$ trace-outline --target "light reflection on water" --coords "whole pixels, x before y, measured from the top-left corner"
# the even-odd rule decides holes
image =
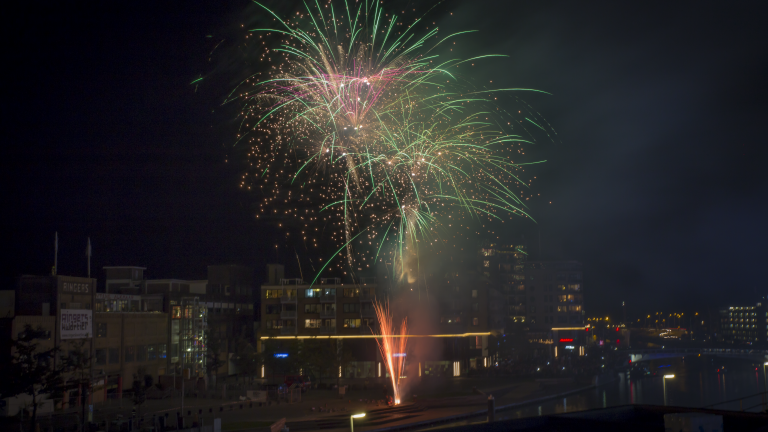
[[[765,387],[762,362],[758,363],[740,360],[691,357],[685,360],[679,359],[650,362],[651,369],[656,370],[662,365],[670,365],[663,369],[664,373],[674,373],[675,379],[666,379],[667,405],[693,407],[702,407],[763,392]],[[620,373],[614,382],[573,395],[496,413],[496,420],[511,419],[547,415],[632,404],[664,405],[664,391],[661,373],[656,377],[647,377],[639,379],[627,379],[626,373]],[[714,408],[728,410],[742,410],[756,412],[763,408],[761,395],[744,400],[742,405],[737,401],[718,405]],[[451,426],[484,422],[485,415],[449,424],[440,424],[440,428]],[[727,371],[722,373],[724,365]],[[501,400],[496,403],[502,405]]]

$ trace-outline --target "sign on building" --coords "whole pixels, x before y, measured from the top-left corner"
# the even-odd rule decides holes
[[[60,337],[62,340],[69,339],[80,339],[92,337],[92,310],[78,309],[61,309],[60,333]]]

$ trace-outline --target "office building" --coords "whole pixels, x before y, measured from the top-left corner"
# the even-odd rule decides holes
[[[121,295],[127,297],[116,300],[121,308],[136,305],[139,298],[141,311],[164,312],[168,322],[164,326],[168,348],[168,355],[164,357],[168,374],[183,374],[188,377],[201,377],[206,374],[207,346],[206,337],[215,337],[220,347],[219,357],[224,362],[217,374],[234,374],[234,366],[228,361],[236,350],[236,340],[244,338],[252,338],[254,334],[254,294],[255,288],[252,268],[235,265],[208,265],[208,280],[144,279],[145,268],[132,266],[117,266],[105,267],[107,296]]]
[[[734,306],[726,308],[720,310],[720,331],[718,340],[728,342],[768,342],[768,308],[762,302],[752,306]]]

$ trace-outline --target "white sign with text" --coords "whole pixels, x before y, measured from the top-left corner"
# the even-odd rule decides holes
[[[71,339],[80,339],[92,337],[92,310],[80,309],[61,309],[60,334],[60,340]]]

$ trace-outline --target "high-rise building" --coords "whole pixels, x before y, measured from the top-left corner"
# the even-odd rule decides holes
[[[488,244],[481,247],[479,254],[479,269],[484,279],[494,282],[496,288],[503,298],[503,313],[507,320],[508,324],[525,322],[527,317],[526,309],[527,299],[525,288],[525,266],[528,256],[525,244],[510,245]]]
[[[554,327],[575,326],[584,326],[583,285],[582,263],[575,261],[528,261],[525,265],[525,292],[527,296],[527,321],[532,329],[546,330]]]

